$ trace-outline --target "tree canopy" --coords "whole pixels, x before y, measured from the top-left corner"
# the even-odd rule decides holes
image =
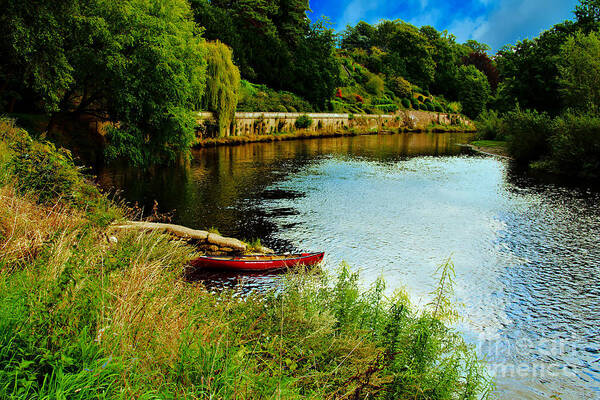
[[[561,50],[559,67],[561,88],[567,106],[583,109],[596,109],[600,104],[600,34],[592,32],[586,36],[582,31],[567,39]]]
[[[205,30],[204,36],[210,40],[219,40],[233,48],[234,58],[240,69],[242,77],[248,80],[267,85],[277,90],[285,90],[294,92],[308,100],[320,109],[325,109],[328,101],[334,93],[338,77],[338,65],[334,56],[335,42],[335,34],[325,21],[311,22],[306,15],[309,10],[308,0],[279,0],[275,1],[257,0],[227,1],[223,0],[191,0],[196,20]]]
[[[107,154],[110,158],[125,157],[138,164],[174,159],[178,153],[187,151],[194,138],[195,119],[193,113],[199,104],[204,90],[206,64],[202,39],[192,18],[190,7],[186,0],[129,0],[118,2],[106,0],[61,0],[54,2],[24,2],[13,0],[4,0],[5,5],[1,30],[8,40],[2,42],[2,52],[5,56],[0,62],[0,70],[8,83],[0,95],[5,106],[10,112],[16,102],[33,101],[39,109],[52,112],[88,114],[115,124],[109,133],[109,146]],[[18,97],[14,93],[24,93],[27,99]]]

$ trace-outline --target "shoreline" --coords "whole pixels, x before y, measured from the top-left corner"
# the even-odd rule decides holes
[[[437,126],[430,129],[426,129],[416,128],[412,129],[408,128],[400,128],[396,130],[366,131],[362,132],[356,131],[342,131],[326,132],[300,131],[289,133],[270,134],[264,135],[236,136],[231,136],[212,138],[200,139],[191,147],[194,149],[223,146],[233,146],[254,143],[265,143],[283,141],[340,137],[362,136],[373,135],[392,135],[404,133],[453,133],[464,132],[473,133],[477,131],[462,127],[449,127]]]

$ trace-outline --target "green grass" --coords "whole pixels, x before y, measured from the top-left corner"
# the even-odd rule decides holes
[[[507,144],[507,142],[506,141],[486,140],[478,140],[470,143],[472,145],[479,147],[500,148],[506,148]]]
[[[457,315],[451,306],[453,266],[446,262],[440,270],[440,287],[432,293],[434,301],[423,309],[414,308],[403,291],[387,297],[383,279],[364,290],[358,273],[343,265],[335,276],[302,270],[282,277],[279,287],[242,296],[237,291],[213,291],[184,281],[188,261],[197,255],[194,248],[160,233],[112,231],[109,222],[126,215],[127,210],[110,202],[78,175],[66,185],[43,176],[41,187],[28,172],[25,182],[14,164],[22,158],[11,141],[15,134],[24,135],[13,124],[0,122],[0,161],[9,173],[0,183],[0,379],[0,399],[50,398],[93,399],[155,398],[224,399],[484,399],[492,388],[475,353],[449,325]],[[65,187],[70,196],[57,189],[42,196],[36,190]],[[59,168],[75,168],[68,161]],[[114,234],[117,243],[106,240]]]

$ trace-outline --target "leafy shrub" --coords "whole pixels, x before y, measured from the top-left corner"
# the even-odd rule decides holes
[[[407,98],[402,98],[401,103],[403,107],[407,109],[411,107],[411,103],[409,99]]]
[[[420,95],[418,95],[417,98],[420,102],[424,102],[425,100],[424,96]]]
[[[504,120],[504,126],[507,133],[508,149],[510,153],[517,162],[525,164],[541,159],[544,155],[548,154],[550,149],[549,142],[552,124],[552,120],[548,114],[529,110],[524,111],[517,109],[506,114]]]
[[[434,106],[434,110],[437,112],[444,112],[444,108],[439,104],[435,104]]]
[[[452,113],[457,113],[457,114],[462,112],[462,104],[459,102],[452,102],[447,105],[447,107],[448,111]]]
[[[306,114],[304,114],[297,118],[295,122],[295,127],[298,129],[308,129],[311,125],[312,127],[313,120]]]
[[[496,111],[492,110],[485,110],[480,114],[478,118],[475,122],[477,128],[478,134],[479,139],[484,140],[504,140],[505,138],[506,130],[504,126],[503,120]]]
[[[367,92],[375,96],[380,97],[384,92],[384,82],[382,78],[377,75],[368,72],[368,79],[364,86]]]
[[[283,105],[279,104],[281,105],[277,105],[276,110],[276,112],[280,112],[285,113],[287,112],[287,108]]]
[[[285,107],[288,112],[310,112],[314,111],[311,105],[305,100],[294,94],[287,92],[273,90],[264,85],[258,85],[242,80],[240,85],[238,106],[236,111],[245,112],[279,112]]]
[[[592,112],[578,113],[568,111],[553,121],[550,142],[551,150],[548,159],[552,171],[564,175],[577,176],[581,178],[598,180],[600,176],[600,116]]]
[[[430,111],[434,111],[435,109],[432,103],[426,103],[425,105],[427,110]]]
[[[432,100],[429,98],[425,98],[424,103],[429,104],[427,103],[432,103]]]
[[[417,99],[413,97],[411,98],[410,99],[412,107],[412,108],[417,109],[419,108],[419,103]]]
[[[410,82],[405,79],[401,77],[393,77],[388,80],[388,86],[391,91],[395,95],[400,98],[409,98],[412,94],[412,90]]]
[[[83,180],[73,164],[70,152],[63,149],[57,149],[52,143],[36,141],[31,138],[26,131],[16,128],[10,120],[2,120],[0,124],[0,129],[4,134],[0,133],[0,139],[7,141],[12,154],[8,166],[14,176],[18,177],[16,184],[20,191],[24,193],[31,193],[37,196],[40,202],[45,203],[61,198],[69,201],[74,199],[74,189]],[[11,137],[6,137],[7,132],[14,132]]]
[[[420,103],[418,107],[419,107],[419,110],[427,111],[427,105],[423,104],[425,103]]]

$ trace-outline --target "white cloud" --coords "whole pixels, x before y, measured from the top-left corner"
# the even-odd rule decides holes
[[[506,44],[511,44],[528,37],[534,37],[544,30],[549,29],[553,25],[571,17],[570,11],[574,9],[577,0],[530,0],[526,1],[514,0],[506,0],[499,3],[497,7],[486,16],[453,21],[448,30],[456,35],[459,41],[463,42],[469,39],[473,39],[489,44],[494,51]]]
[[[571,12],[579,0],[476,0],[475,8],[479,3],[483,15],[465,17],[465,10],[458,9],[454,12],[448,12],[448,4],[442,0],[404,0],[402,4],[403,14],[398,14],[399,3],[382,0],[348,0],[340,2],[340,7],[343,11],[337,25],[340,30],[344,29],[347,24],[353,25],[362,20],[372,23],[376,23],[382,19],[402,19],[417,26],[430,25],[455,35],[460,43],[470,39],[474,39],[489,44],[494,51],[506,44],[513,43],[524,38],[537,36],[540,32],[572,16]],[[436,3],[444,6],[436,7]]]

